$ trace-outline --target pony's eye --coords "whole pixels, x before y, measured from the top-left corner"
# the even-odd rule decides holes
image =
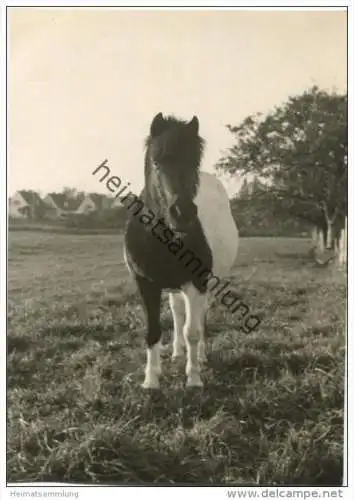
[[[154,164],[154,169],[158,171],[159,170],[161,169],[161,165],[158,163],[154,162],[153,166]]]

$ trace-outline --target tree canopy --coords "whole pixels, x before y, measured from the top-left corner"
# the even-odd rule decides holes
[[[344,218],[347,213],[347,95],[326,92],[315,86],[300,95],[291,97],[283,104],[277,107],[266,115],[258,114],[247,117],[237,126],[227,125],[235,140],[234,145],[218,163],[217,168],[231,175],[256,176],[262,188],[258,187],[257,192],[249,195],[253,198],[257,197],[263,209],[300,218],[327,232],[329,227],[342,227]],[[328,238],[332,239],[332,231]]]

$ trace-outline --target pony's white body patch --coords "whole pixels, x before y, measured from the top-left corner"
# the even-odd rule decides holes
[[[226,191],[220,180],[211,174],[200,172],[200,183],[197,195],[194,201],[198,208],[198,217],[201,223],[204,233],[212,252],[213,260],[213,274],[218,277],[222,278],[228,276],[236,258],[239,242],[238,230],[231,212],[229,199]]]

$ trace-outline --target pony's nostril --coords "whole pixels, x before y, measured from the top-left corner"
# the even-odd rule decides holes
[[[198,212],[197,206],[192,201],[190,204],[183,206],[183,210],[180,204],[175,202],[171,205],[170,210],[170,214],[173,219],[179,224],[183,224],[185,226],[190,226],[195,220],[197,216]]]

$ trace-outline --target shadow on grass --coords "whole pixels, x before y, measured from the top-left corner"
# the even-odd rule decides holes
[[[272,349],[271,345],[267,354],[260,352],[244,352],[238,355],[235,351],[227,352],[214,352],[209,353],[207,366],[213,371],[213,379],[220,378],[224,380],[232,377],[234,381],[241,384],[254,381],[254,370],[260,376],[265,377],[271,380],[279,378],[286,369],[291,375],[297,376],[303,373],[305,369],[314,368],[329,372],[335,368],[338,361],[330,354],[323,354],[315,356],[313,354],[302,349],[298,351],[294,351],[294,347],[287,352],[280,349]]]
[[[26,337],[22,337],[14,335],[8,334],[7,337],[7,350],[8,354],[10,354],[14,352],[24,352],[29,351],[29,349],[33,346],[34,342],[30,339]]]
[[[54,325],[51,327],[43,329],[40,335],[45,338],[56,337],[60,339],[71,337],[75,337],[80,340],[91,340],[104,341],[114,339],[116,333],[115,328],[109,325],[107,326],[100,324],[65,324],[63,325]]]
[[[302,252],[275,252],[275,254],[274,254],[277,259],[281,259],[295,261],[295,264],[298,265],[304,263],[309,263],[310,261],[310,257]]]

